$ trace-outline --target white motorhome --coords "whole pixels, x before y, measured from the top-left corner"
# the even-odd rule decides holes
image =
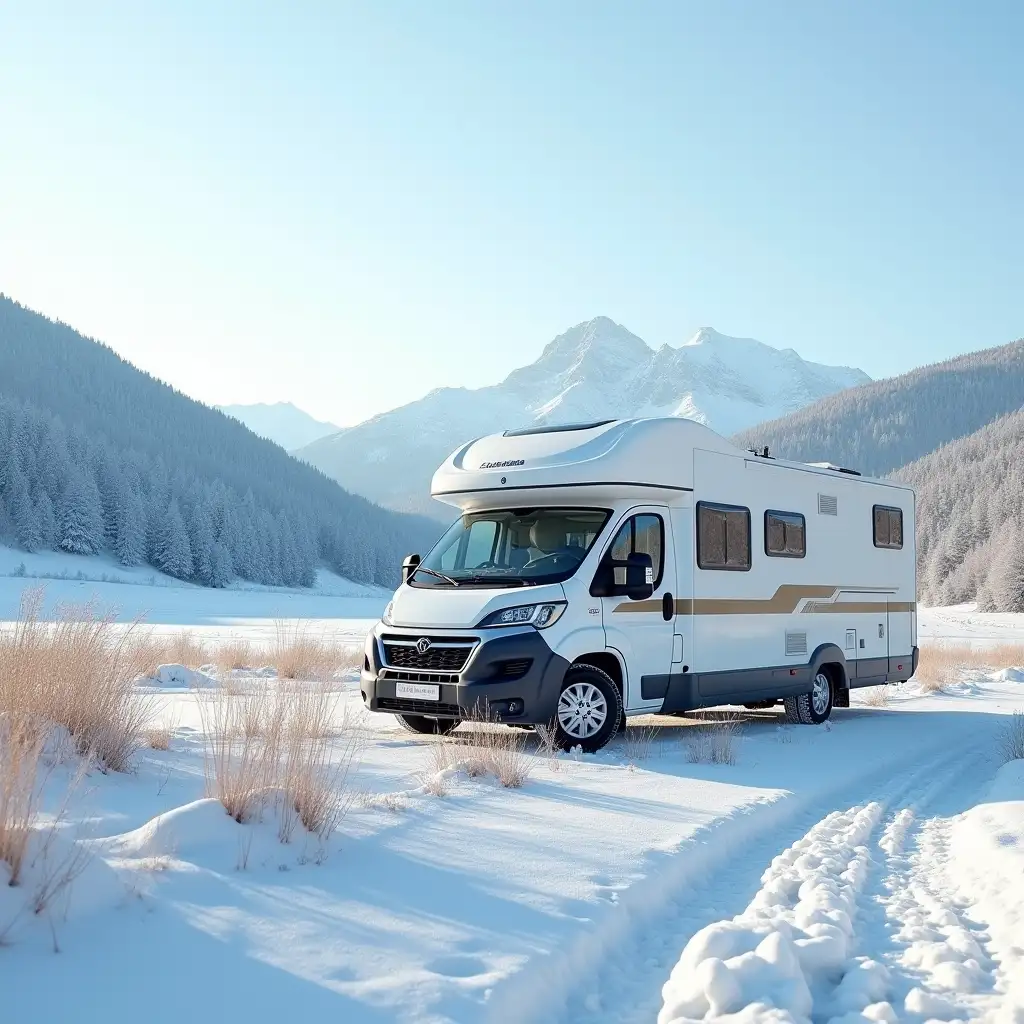
[[[515,725],[553,725],[560,745],[596,751],[634,714],[673,714],[730,703],[765,709],[781,701],[788,721],[815,725],[849,702],[850,688],[907,680],[916,668],[915,494],[910,488],[825,464],[806,465],[740,449],[701,424],[681,418],[657,418],[513,430],[475,440],[455,451],[435,473],[431,493],[462,512],[426,557],[405,559],[402,584],[367,641],[360,690],[370,710],[394,713],[414,732],[451,732],[461,720],[482,714]]]

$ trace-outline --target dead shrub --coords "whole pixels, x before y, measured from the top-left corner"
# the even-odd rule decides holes
[[[358,750],[358,734],[345,723],[335,723],[337,698],[324,683],[284,689],[262,681],[237,697],[211,694],[199,698],[206,744],[204,760],[208,793],[222,803],[228,814],[240,823],[258,818],[269,801],[278,809],[278,834],[281,842],[289,842],[298,823],[322,840],[339,825],[353,798],[346,784]]]
[[[1009,721],[1003,728],[999,737],[999,751],[1001,759],[1004,763],[1014,760],[1024,759],[1024,712],[1018,710],[1013,713]]]
[[[492,774],[504,788],[521,788],[533,770],[533,762],[526,750],[527,732],[495,724],[486,720],[480,715],[474,715],[469,719],[472,729],[455,733],[440,744],[448,749],[447,756],[438,752],[433,755],[437,764],[440,757],[449,757],[449,767],[458,767],[472,778]]]
[[[634,762],[650,758],[654,750],[654,742],[659,730],[653,725],[630,725],[627,720],[627,726],[621,733],[624,752],[628,762]]]
[[[257,652],[252,643],[244,638],[235,637],[220,645],[215,649],[213,662],[221,671],[226,672],[254,668],[257,660]]]
[[[32,827],[41,793],[40,763],[49,729],[48,723],[36,715],[15,709],[0,713],[0,861],[8,865],[10,886],[18,884],[32,833]]]
[[[265,795],[268,772],[268,760],[277,753],[262,738],[262,723],[267,695],[265,688],[239,697],[225,697],[215,694],[204,694],[197,700],[204,736],[204,771],[208,796],[216,798],[235,821],[243,824],[257,815]]]
[[[951,684],[958,682],[967,671],[987,672],[1016,667],[1024,667],[1024,644],[1002,644],[981,648],[973,647],[967,644],[936,644],[920,648],[919,663],[913,678],[924,692],[936,692]]]
[[[695,723],[686,730],[687,759],[690,763],[711,764],[736,764],[736,749],[740,720],[738,716],[731,714],[700,713]]]
[[[868,687],[861,691],[860,699],[862,703],[868,706],[876,708],[883,708],[888,706],[890,702],[891,693],[888,685],[880,685],[878,686]]]
[[[190,630],[183,630],[167,638],[165,649],[165,663],[172,664],[179,664],[192,669],[197,669],[208,661],[206,645]]]
[[[56,621],[41,621],[43,591],[37,590],[25,594],[19,618],[13,628],[0,633],[0,713],[13,712],[33,716],[54,726],[63,726],[72,738],[79,753],[111,771],[126,771],[152,713],[151,698],[139,693],[135,685],[140,657],[136,627],[117,628],[111,616],[100,613],[95,605],[59,606]]]
[[[350,645],[343,645],[329,639],[322,633],[314,633],[306,624],[277,621],[274,639],[262,652],[262,660],[276,669],[280,678],[293,680],[322,681],[330,680],[337,674],[358,669],[359,663],[358,651]]]

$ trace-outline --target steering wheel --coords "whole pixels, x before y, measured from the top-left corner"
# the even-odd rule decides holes
[[[475,569],[493,568],[497,567],[497,562],[492,559],[488,559],[473,567]]]

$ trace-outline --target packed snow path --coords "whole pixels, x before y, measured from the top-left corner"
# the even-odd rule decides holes
[[[965,747],[936,754],[887,779],[872,778],[869,770],[860,786],[834,795],[827,814],[821,804],[766,828],[744,847],[720,847],[721,856],[698,883],[665,894],[664,912],[652,927],[642,928],[567,993],[566,1008],[547,1017],[568,1024],[599,1022],[682,1024],[691,1021],[774,1022],[933,1021],[1015,1021],[1023,1009],[1009,1006],[999,968],[1000,955],[974,910],[960,900],[948,871],[950,817],[973,805],[995,769],[988,747]]]

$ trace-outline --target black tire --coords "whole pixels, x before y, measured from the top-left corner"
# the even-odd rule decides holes
[[[428,716],[397,714],[395,716],[398,721],[407,731],[418,734],[435,735],[447,735],[454,731],[462,722],[458,719],[433,718]]]
[[[743,703],[743,707],[749,710],[765,710],[773,708],[778,702],[775,698],[769,700],[765,700],[747,703]]]
[[[795,724],[820,725],[829,718],[835,701],[836,687],[832,670],[826,665],[817,670],[813,681],[814,689],[811,693],[784,698],[785,717],[788,722]]]
[[[588,664],[575,664],[565,673],[555,718],[555,743],[564,750],[571,750],[578,746],[586,753],[593,753],[605,746],[618,731],[623,717],[622,697],[611,676],[599,668]],[[596,723],[600,714],[604,714],[594,732],[588,733],[589,723]],[[574,712],[579,706],[584,708],[582,719]],[[577,729],[569,723],[576,719]]]

